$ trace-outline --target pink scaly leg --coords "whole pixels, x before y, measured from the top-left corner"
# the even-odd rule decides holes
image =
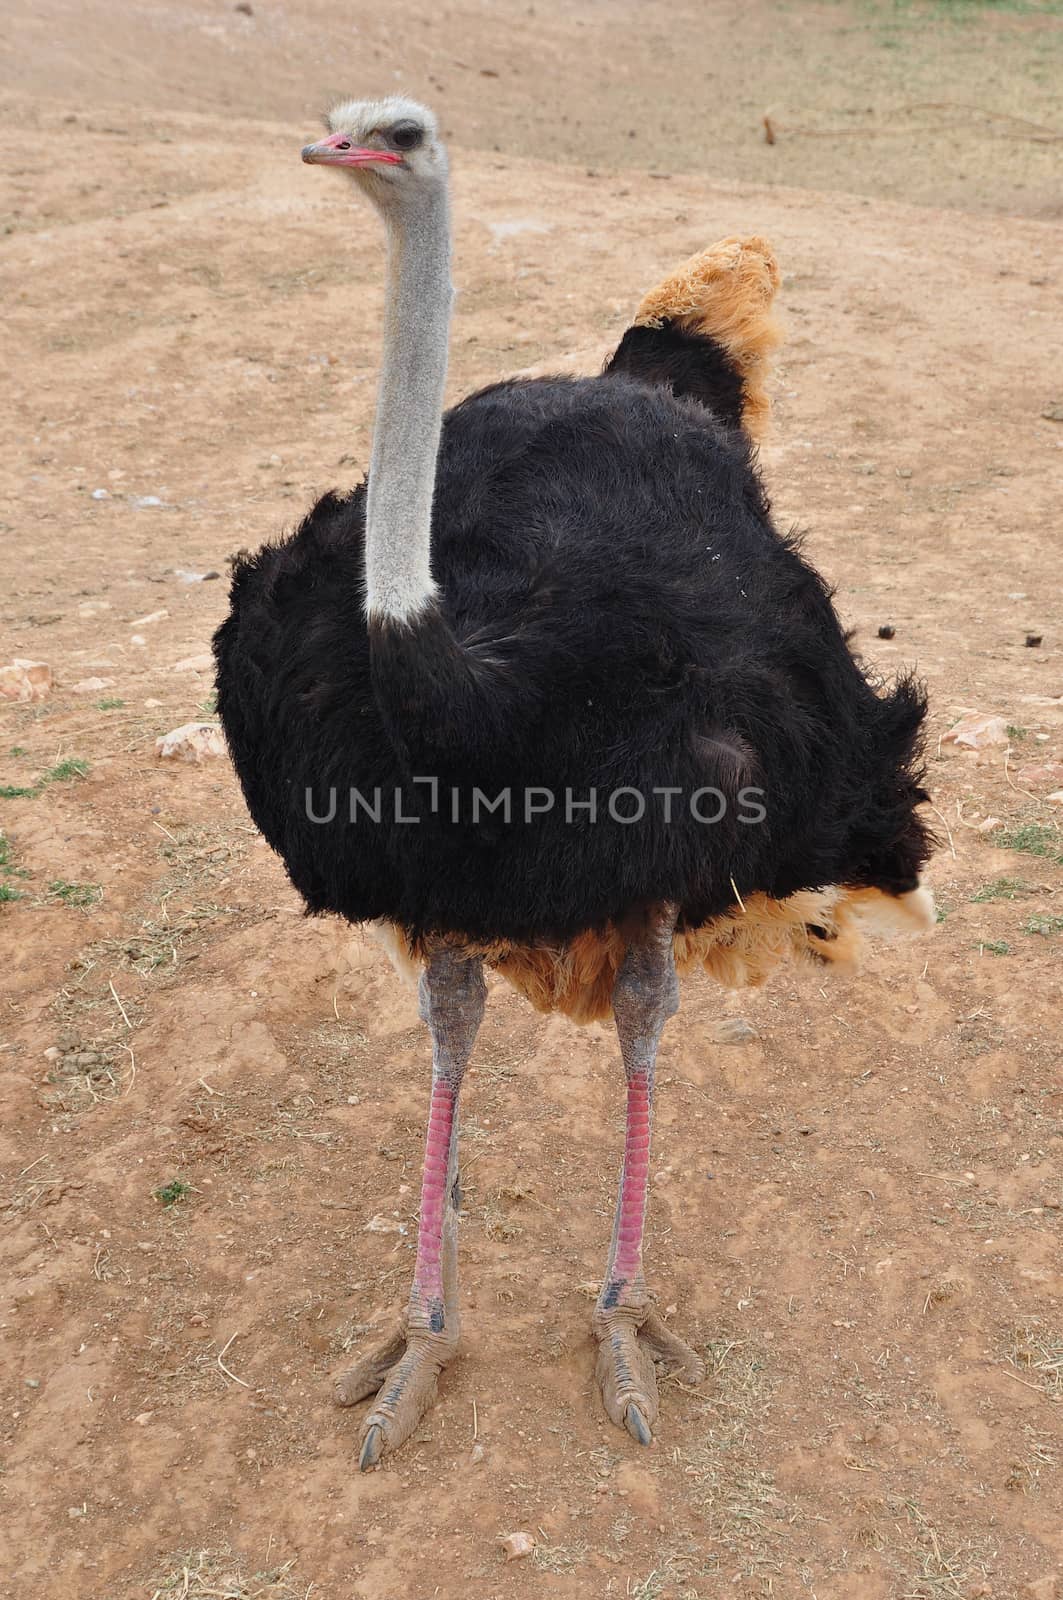
[[[659,919],[643,941],[632,944],[617,975],[613,1006],[627,1082],[627,1108],[624,1156],[607,1270],[592,1322],[599,1342],[597,1376],[609,1417],[642,1444],[650,1444],[658,1403],[654,1361],[659,1360],[684,1381],[696,1385],[704,1375],[703,1365],[691,1348],[668,1330],[654,1311],[643,1274],[642,1251],[648,1188],[651,1126],[657,1048],[665,1024],[678,1008],[678,987],[673,958],[674,914]]]
[[[459,1207],[457,1109],[462,1078],[483,1013],[486,992],[480,959],[470,960],[442,945],[431,954],[420,984],[421,1015],[432,1031],[433,1075],[423,1174],[416,1261],[408,1306],[397,1330],[338,1380],[335,1391],[337,1402],[348,1406],[375,1393],[376,1400],[363,1425],[360,1465],[364,1471],[408,1439],[435,1398],[438,1373],[454,1354],[460,1334],[457,1295],[457,1223]]]

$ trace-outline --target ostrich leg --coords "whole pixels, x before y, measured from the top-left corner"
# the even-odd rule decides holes
[[[693,1350],[665,1326],[654,1310],[643,1275],[642,1248],[648,1185],[651,1123],[657,1048],[665,1023],[678,1010],[678,986],[673,957],[674,913],[661,917],[642,942],[631,946],[617,976],[612,1002],[627,1082],[627,1106],[624,1156],[607,1271],[592,1320],[599,1344],[596,1373],[608,1416],[641,1443],[648,1446],[659,1409],[654,1361],[659,1361],[683,1381],[695,1385],[704,1377],[704,1366]]]
[[[455,1353],[459,1336],[457,1285],[457,1224],[459,1203],[457,1106],[462,1077],[483,1015],[486,991],[480,959],[467,959],[455,950],[440,946],[431,953],[420,982],[420,1011],[432,1035],[433,1059],[432,1086],[425,1155],[415,1271],[408,1306],[395,1334],[364,1357],[336,1383],[335,1398],[347,1406],[376,1393],[376,1400],[363,1425],[360,1466],[363,1471],[375,1465],[385,1450],[394,1450],[408,1438],[435,1399],[437,1374]]]

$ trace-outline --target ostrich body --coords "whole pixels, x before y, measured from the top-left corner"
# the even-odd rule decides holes
[[[544,1010],[561,1009],[579,1022],[614,1014],[628,1088],[625,1148],[612,1243],[595,1316],[599,1383],[609,1417],[647,1444],[658,1412],[654,1361],[696,1383],[702,1363],[656,1314],[641,1269],[655,1058],[662,1027],[678,1005],[677,973],[699,963],[724,983],[760,982],[782,960],[852,961],[862,920],[925,927],[931,904],[917,877],[929,851],[916,761],[924,699],[909,679],[880,692],[854,662],[823,582],[773,526],[754,457],[778,268],[763,240],[729,240],[689,262],[648,297],[601,377],[500,382],[442,413],[451,301],[446,160],[431,113],[410,101],[341,104],[329,116],[330,136],[303,151],[304,161],[345,167],[380,211],[388,234],[388,292],[381,379],[368,483],[345,495],[326,494],[293,536],[236,567],[230,616],[217,634],[219,710],[251,813],[310,909],[381,926],[398,964],[420,975],[421,1013],[432,1034],[433,1072],[414,1283],[400,1328],[338,1382],[341,1403],[376,1396],[363,1428],[363,1468],[407,1438],[434,1397],[437,1373],[456,1350],[457,1109],[461,1080],[484,1008],[486,961]]]

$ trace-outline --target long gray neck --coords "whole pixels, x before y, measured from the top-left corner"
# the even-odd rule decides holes
[[[430,569],[431,518],[446,377],[451,304],[449,211],[445,177],[436,188],[418,195],[416,202],[385,211],[388,240],[387,294],[382,363],[368,487],[366,545],[367,612],[371,618],[412,623],[438,593]]]

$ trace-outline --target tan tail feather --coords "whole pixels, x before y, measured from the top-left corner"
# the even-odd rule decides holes
[[[699,928],[676,934],[674,945],[677,970],[684,975],[700,965],[723,988],[760,987],[780,965],[809,963],[851,972],[858,965],[866,932],[885,935],[925,931],[934,921],[933,899],[925,887],[896,898],[874,889],[831,888],[797,893],[782,901],[760,893],[746,897],[744,908],[737,907]],[[615,925],[602,932],[585,932],[562,947],[531,947],[506,943],[462,944],[471,955],[480,955],[541,1012],[561,1011],[579,1024],[610,1017],[616,976],[628,947],[628,935]],[[411,948],[402,929],[382,923],[377,930],[401,976],[415,979],[420,970],[420,955]]]
[[[741,375],[743,388],[743,425],[752,438],[761,437],[770,415],[770,402],[766,388],[770,356],[781,340],[781,331],[772,313],[772,305],[781,277],[772,247],[760,236],[728,237],[686,261],[642,300],[634,320],[636,326],[658,326],[666,319],[689,331],[705,333],[722,346]]]

